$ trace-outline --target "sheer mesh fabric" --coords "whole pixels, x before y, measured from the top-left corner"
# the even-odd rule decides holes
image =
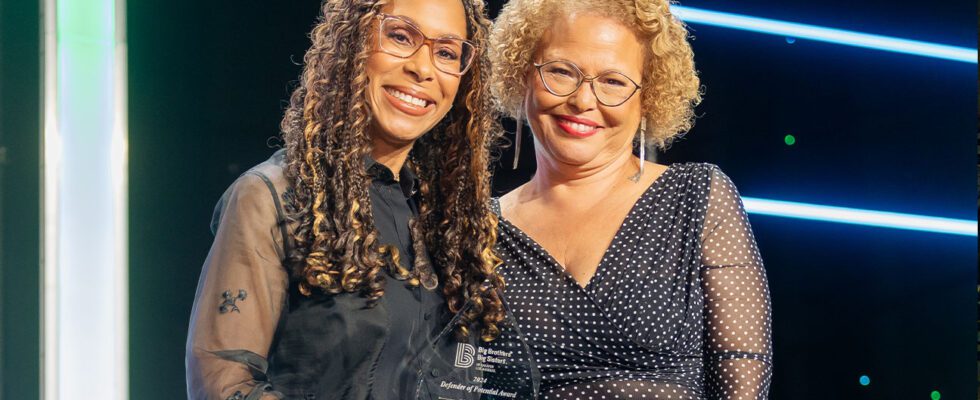
[[[502,217],[497,250],[505,261],[502,270],[508,284],[505,293],[541,371],[543,399],[759,399],[767,396],[771,373],[770,305],[764,269],[740,197],[729,179],[713,165],[690,163],[673,165],[644,192],[621,225],[588,285],[582,288],[539,244]]]
[[[266,378],[268,353],[287,293],[288,275],[282,265],[282,238],[276,206],[266,182],[258,175],[249,173],[242,176],[225,192],[216,210],[212,228],[216,228],[214,241],[204,264],[194,302],[185,355],[189,399],[264,399],[279,399],[281,394],[267,390],[270,386]]]
[[[758,399],[766,397],[771,378],[771,310],[767,280],[761,257],[739,194],[727,176],[715,169],[712,175],[709,205],[707,209],[702,244],[703,279],[702,283],[705,299],[706,363],[707,393],[710,398],[739,399]]]

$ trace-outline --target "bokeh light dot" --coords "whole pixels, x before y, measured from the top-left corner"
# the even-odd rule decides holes
[[[796,139],[794,135],[789,134],[785,136],[784,139],[785,144],[791,146],[795,144],[796,143]]]
[[[863,386],[868,386],[870,383],[870,378],[866,375],[861,375],[859,379],[859,383]]]
[[[932,391],[931,394],[931,399],[934,400],[940,400],[941,398],[941,393],[938,391]]]

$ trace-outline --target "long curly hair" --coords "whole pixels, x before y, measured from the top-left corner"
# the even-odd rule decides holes
[[[499,109],[509,116],[516,118],[522,113],[521,107],[527,88],[527,74],[532,68],[532,58],[546,29],[558,18],[583,13],[608,17],[619,21],[634,31],[645,45],[645,57],[641,87],[642,112],[648,123],[646,140],[663,149],[674,139],[693,127],[694,108],[701,100],[700,81],[694,65],[693,52],[688,41],[688,32],[684,24],[670,13],[671,0],[511,0],[504,7],[494,23],[491,39],[491,58],[495,80],[491,87]]]
[[[311,34],[312,46],[304,56],[304,67],[298,87],[293,92],[281,126],[286,149],[285,175],[291,186],[285,195],[286,211],[295,226],[288,260],[292,278],[301,294],[308,296],[360,292],[373,306],[383,295],[386,269],[410,285],[420,285],[419,278],[400,266],[397,247],[381,245],[372,214],[368,189],[371,182],[363,161],[373,147],[367,130],[373,118],[365,92],[369,81],[364,69],[376,36],[375,20],[385,0],[325,0],[322,6],[322,15]],[[496,239],[497,219],[490,209],[490,149],[502,132],[489,94],[490,66],[487,54],[490,21],[485,17],[483,0],[463,0],[469,39],[477,45],[479,52],[467,74],[463,76],[451,111],[430,131],[416,141],[407,162],[421,180],[419,214],[410,224],[416,253],[415,270],[430,269],[424,247],[437,267],[442,292],[452,313],[459,312],[469,300],[472,304],[460,319],[456,333],[467,336],[472,328],[478,329],[483,340],[496,338],[505,313],[496,288],[503,288],[503,280],[495,270],[502,261],[492,252]],[[423,277],[423,286],[432,287]]]

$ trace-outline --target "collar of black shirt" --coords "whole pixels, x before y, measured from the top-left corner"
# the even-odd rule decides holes
[[[417,191],[419,186],[420,180],[411,169],[406,162],[402,167],[399,173],[399,179],[396,181],[392,172],[388,167],[376,161],[369,155],[364,156],[364,163],[367,173],[376,181],[386,184],[397,182],[400,186],[406,198],[412,197]]]

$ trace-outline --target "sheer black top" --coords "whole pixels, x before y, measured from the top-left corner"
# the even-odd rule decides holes
[[[670,166],[640,197],[613,238],[590,282],[583,289],[538,243],[502,217],[497,250],[505,262],[502,271],[507,283],[505,294],[541,370],[543,399],[757,399],[766,398],[771,376],[770,300],[764,268],[737,189],[715,165],[691,163]],[[494,201],[494,208],[499,215],[499,203]]]
[[[400,399],[414,394],[418,379],[417,352],[446,325],[450,317],[442,292],[408,286],[388,273],[384,296],[376,306],[369,308],[365,297],[355,294],[301,296],[283,264],[292,227],[284,221],[281,197],[288,185],[283,175],[283,151],[237,178],[218,203],[212,223],[215,239],[201,273],[190,322],[186,352],[188,398],[223,400],[279,399]],[[415,257],[407,221],[417,213],[415,204],[416,178],[406,166],[397,181],[387,168],[369,159],[365,165],[373,180],[369,191],[374,222],[382,243],[397,246],[402,266],[411,271]]]

